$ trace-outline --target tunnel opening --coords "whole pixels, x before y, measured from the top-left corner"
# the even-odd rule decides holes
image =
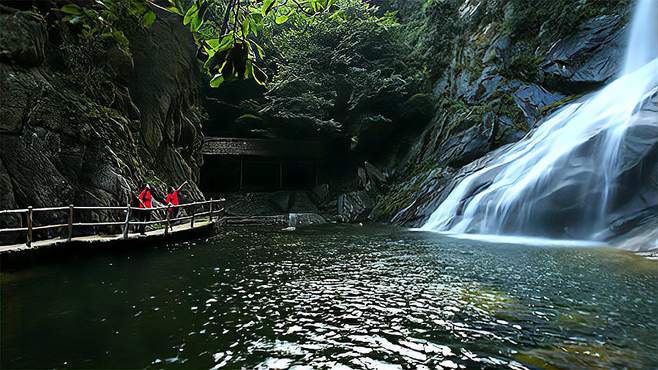
[[[255,158],[228,158],[220,156],[206,155],[204,159],[204,164],[201,170],[201,190],[208,195],[214,194],[236,192],[266,192],[284,190],[311,190],[317,185],[320,173],[320,163],[313,161],[280,160]]]
[[[204,141],[204,163],[201,169],[201,189],[207,197],[216,194],[239,192],[259,192],[296,191],[312,190],[332,172],[330,166],[336,159],[330,160],[328,153],[333,153],[334,158],[342,152],[334,147],[336,146],[320,141],[282,140],[245,138],[206,137]]]
[[[214,156],[204,156],[204,163],[201,169],[201,179],[200,186],[203,193],[206,194],[234,192],[240,191],[240,159],[221,158]]]

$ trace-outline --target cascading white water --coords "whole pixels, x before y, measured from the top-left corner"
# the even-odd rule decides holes
[[[630,32],[629,42],[626,53],[622,76],[631,73],[650,62],[658,56],[658,1],[654,0],[640,0],[637,5],[634,14]]]
[[[629,181],[644,181],[636,176],[632,178],[627,167],[628,158],[647,154],[654,143],[649,140],[637,139],[638,131],[646,135],[647,127],[656,127],[655,115],[648,117],[641,107],[658,84],[658,0],[640,0],[636,8],[631,28],[626,58],[621,77],[596,93],[556,112],[538,128],[521,141],[504,149],[482,168],[465,177],[450,193],[421,229],[457,233],[519,235],[598,239],[600,234],[610,223],[610,216],[631,204],[639,202],[626,193]],[[649,129],[649,135],[657,136]]]

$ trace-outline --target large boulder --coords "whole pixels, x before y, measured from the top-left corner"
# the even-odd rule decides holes
[[[375,211],[383,209],[385,214],[390,213],[390,209],[394,209],[395,213],[392,217],[391,221],[398,224],[403,224],[409,226],[421,226],[431,215],[443,199],[442,196],[443,190],[448,182],[451,181],[455,172],[448,168],[438,167],[414,176],[410,179],[400,184],[396,184],[395,189],[380,200]]]
[[[442,164],[446,164],[452,167],[459,167],[471,162],[489,152],[492,148],[494,133],[494,115],[491,113],[486,113],[482,118],[483,122],[477,122],[467,129],[450,135],[441,145],[440,153],[438,162]]]
[[[359,191],[341,194],[338,199],[338,214],[342,222],[353,222],[366,221],[374,206],[374,200],[370,197],[366,191]]]
[[[517,107],[522,111],[529,129],[534,128],[537,123],[544,117],[550,107],[564,100],[567,96],[558,92],[552,92],[537,84],[525,83],[521,81],[515,80],[509,83],[510,93]]]

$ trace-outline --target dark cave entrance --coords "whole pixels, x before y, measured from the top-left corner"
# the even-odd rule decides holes
[[[320,163],[316,161],[304,161],[285,159],[269,159],[245,157],[241,158],[234,158],[211,155],[205,155],[204,164],[201,170],[201,188],[204,194],[209,194],[233,192],[265,192],[283,190],[310,190],[318,184],[320,173]]]

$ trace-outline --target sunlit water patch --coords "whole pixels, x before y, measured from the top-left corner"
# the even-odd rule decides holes
[[[539,368],[655,368],[658,364],[658,264],[614,249],[499,245],[384,227],[328,226],[285,233],[270,229],[237,229],[210,241],[117,254],[107,254],[61,263],[43,264],[27,270],[2,273],[2,367],[123,368],[392,369]]]

